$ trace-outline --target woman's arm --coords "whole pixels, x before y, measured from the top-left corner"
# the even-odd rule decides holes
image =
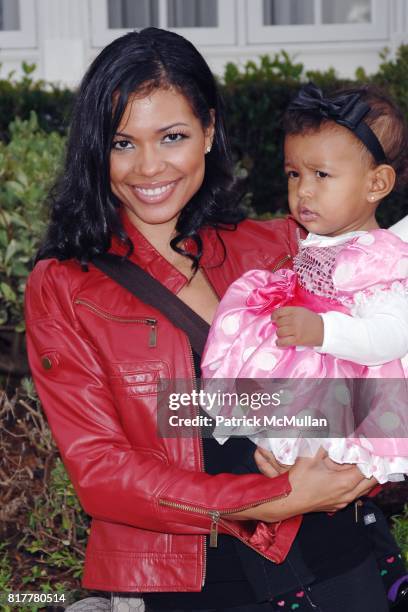
[[[272,453],[258,448],[255,454],[256,463],[261,472],[273,479],[277,473],[288,473],[292,489],[292,493],[279,504],[279,508],[273,503],[260,505],[250,511],[246,511],[233,515],[235,518],[244,520],[248,518],[266,521],[274,521],[279,520],[278,515],[282,518],[288,518],[299,513],[316,512],[320,511],[333,512],[343,508],[356,499],[366,494],[377,485],[376,479],[365,479],[356,466],[350,466],[340,471],[333,471],[330,467],[330,462],[326,460],[327,452],[322,449],[313,458],[299,457],[292,468],[278,465]]]
[[[149,433],[142,447],[132,445],[121,422],[107,372],[100,355],[75,318],[72,306],[75,289],[71,290],[66,266],[53,262],[41,262],[29,279],[26,294],[27,342],[31,371],[45,412],[65,465],[85,511],[96,518],[169,533],[199,533],[203,530],[208,531],[211,511],[230,512],[290,494],[290,485],[287,475],[270,481],[260,474],[236,475],[222,474],[213,477],[198,470],[199,443],[199,439],[161,441],[156,435],[155,413],[147,417],[148,411],[136,402],[128,408],[139,412],[152,422],[140,422],[139,427]],[[191,451],[185,454],[197,464],[175,465],[169,459],[180,445],[186,447],[191,444]]]
[[[341,475],[327,479],[330,495],[315,485],[323,474],[318,461],[307,464],[300,480],[297,475],[300,468],[291,475],[292,484],[286,474],[271,479],[259,474],[238,475],[224,474],[213,476],[170,463],[164,452],[151,447],[133,448],[120,421],[104,368],[97,352],[72,315],[72,296],[68,290],[66,299],[60,294],[67,283],[63,266],[47,271],[48,262],[43,262],[29,278],[26,301],[28,350],[33,376],[53,433],[66,466],[85,511],[99,519],[131,525],[147,529],[173,533],[209,533],[214,512],[225,516],[225,522],[230,521],[234,512],[248,507],[245,517],[274,522],[313,508],[322,509],[337,502],[344,503],[354,492],[356,484],[361,481],[361,474],[350,474],[350,480]],[[308,492],[313,492],[313,505]]]

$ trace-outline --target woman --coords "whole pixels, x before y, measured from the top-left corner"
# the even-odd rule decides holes
[[[157,383],[160,379],[186,379],[191,390],[195,373],[199,375],[199,355],[193,355],[186,335],[156,309],[147,305],[103,274],[91,262],[94,257],[109,250],[138,264],[199,316],[201,331],[209,326],[218,302],[230,283],[249,268],[287,266],[296,250],[296,226],[290,219],[261,223],[243,220],[234,202],[230,159],[219,96],[210,69],[194,47],[178,35],[151,28],[126,35],[105,48],[89,68],[80,88],[73,117],[64,172],[52,199],[51,224],[28,283],[26,302],[28,350],[34,379],[57,444],[85,511],[93,517],[86,558],[83,585],[88,588],[131,594],[143,593],[148,610],[233,609],[237,610],[282,609],[281,593],[295,589],[308,606],[319,605],[328,610],[374,610],[386,610],[385,597],[361,526],[348,504],[374,487],[354,468],[334,473],[322,456],[301,460],[287,473],[279,475],[258,455],[259,467],[272,478],[253,472],[253,448],[247,440],[231,440],[222,448],[213,441],[191,437],[161,438],[156,429]],[[339,535],[335,542],[324,541],[328,521],[337,523]],[[219,531],[218,548],[207,547],[207,535]],[[366,587],[373,595],[363,609],[359,592]],[[302,513],[309,513],[297,538]],[[345,607],[339,600],[347,590]],[[333,516],[325,514],[344,508]]]

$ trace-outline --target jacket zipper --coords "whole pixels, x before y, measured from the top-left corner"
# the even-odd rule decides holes
[[[193,354],[191,345],[189,340],[187,339],[191,364],[192,372],[193,388],[196,389],[197,387],[197,380],[195,372],[195,368]],[[204,535],[203,550],[203,562],[202,581],[201,583],[203,588],[205,583],[206,573],[207,551],[207,545],[205,536]],[[199,434],[199,447],[200,451],[199,456],[199,467],[201,472],[205,472],[203,442],[201,434]],[[199,416],[199,407],[197,407],[197,416]]]
[[[210,537],[210,547],[217,547],[218,541],[218,525],[222,523],[222,517],[241,511],[249,509],[270,501],[275,501],[287,497],[288,493],[279,495],[255,502],[251,504],[228,510],[205,510],[205,509],[163,499],[159,499],[158,502],[161,505],[170,507],[187,512],[192,512],[209,516],[211,518]],[[231,532],[246,545],[253,549],[266,559],[271,560],[267,556],[260,552],[240,536],[230,525],[226,525],[229,531]]]
[[[275,264],[271,270],[272,273],[276,272],[279,269],[288,261],[293,258],[292,257],[292,256],[288,254],[283,257]]]
[[[84,306],[99,316],[107,320],[110,320],[122,323],[135,324],[143,324],[149,326],[150,329],[149,334],[149,341],[148,345],[150,349],[157,346],[157,326],[158,322],[157,319],[145,317],[131,318],[120,317],[106,312],[83,299],[76,299],[73,303]]]

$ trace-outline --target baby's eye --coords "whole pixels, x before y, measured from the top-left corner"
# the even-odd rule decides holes
[[[318,170],[316,170],[315,173],[317,177],[321,179],[325,178],[329,176],[328,173]]]
[[[172,143],[179,142],[187,138],[187,135],[179,132],[173,132],[166,134],[163,138],[163,142],[168,143]]]
[[[290,170],[286,172],[288,179],[295,179],[299,177],[299,173],[293,170]]]
[[[125,139],[120,139],[122,140],[117,140],[113,142],[112,147],[113,149],[118,150],[124,150],[129,149],[133,147],[133,145],[129,140]]]

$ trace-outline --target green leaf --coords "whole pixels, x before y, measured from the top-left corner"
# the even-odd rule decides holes
[[[14,239],[12,239],[8,245],[6,249],[4,260],[5,263],[7,264],[10,260],[17,252],[19,250],[19,246],[18,242]]]
[[[0,282],[0,290],[5,300],[13,303],[16,301],[17,297],[15,293],[11,287],[6,283],[4,282]]]

